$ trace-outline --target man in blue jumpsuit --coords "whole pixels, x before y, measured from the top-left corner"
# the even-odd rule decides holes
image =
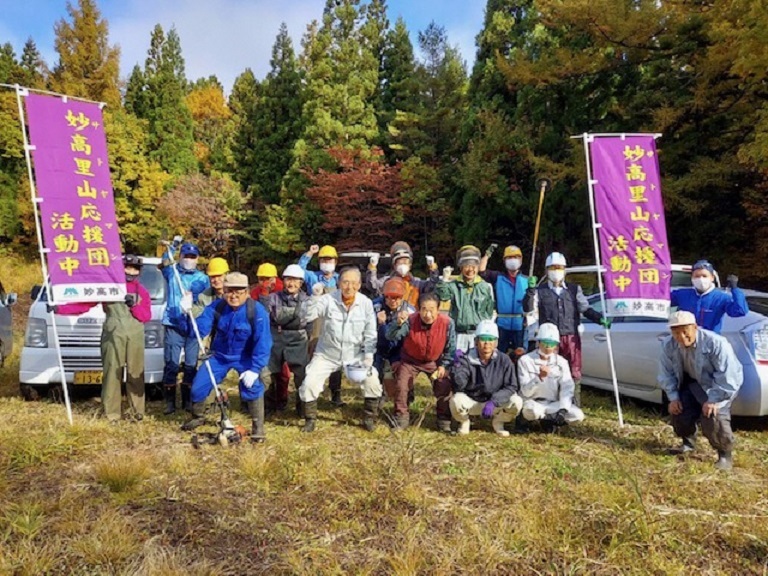
[[[671,306],[693,314],[699,327],[721,334],[722,319],[725,314],[732,317],[741,317],[746,315],[749,311],[747,302],[743,292],[738,287],[738,277],[734,275],[727,276],[727,283],[730,293],[717,289],[714,283],[714,267],[706,260],[699,260],[693,265],[692,276],[693,287],[673,290],[671,294]]]
[[[224,301],[212,302],[196,319],[201,338],[207,336],[216,328],[211,340],[211,356],[206,360],[218,385],[232,369],[239,373],[239,385],[241,401],[247,402],[252,421],[252,441],[264,442],[264,385],[258,376],[269,361],[272,342],[268,312],[260,303],[250,300],[248,290],[249,285],[247,276],[236,271],[226,275],[224,282]],[[196,375],[191,389],[192,419],[184,425],[184,429],[190,430],[204,423],[205,401],[213,388],[208,368],[203,366]],[[192,309],[191,298],[187,295],[181,306],[186,309]],[[191,324],[187,329],[188,333],[194,334]]]

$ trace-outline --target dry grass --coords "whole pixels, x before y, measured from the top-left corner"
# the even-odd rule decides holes
[[[298,433],[299,420],[289,413],[267,422],[267,444],[193,450],[189,434],[177,430],[184,416],[162,417],[160,403],[149,403],[150,416],[141,424],[108,425],[96,417],[94,404],[83,398],[75,401],[75,426],[68,427],[63,407],[49,402],[26,403],[14,398],[16,384],[5,370],[0,377],[0,506],[0,574],[130,574],[134,575],[305,574],[766,574],[768,553],[768,438],[765,419],[737,431],[736,470],[726,475],[713,470],[714,453],[702,442],[702,449],[685,459],[665,455],[664,449],[677,443],[660,414],[649,407],[625,406],[625,428],[618,429],[610,395],[586,393],[586,421],[557,435],[533,434],[502,439],[492,434],[488,423],[479,423],[468,437],[448,437],[432,431],[434,416],[426,382],[419,381],[417,406],[424,411],[423,425],[395,436],[382,425],[371,435],[358,427],[362,406],[353,389],[344,389],[350,405],[338,411],[322,400],[318,432],[309,436]],[[234,420],[247,425],[247,416],[235,413]]]

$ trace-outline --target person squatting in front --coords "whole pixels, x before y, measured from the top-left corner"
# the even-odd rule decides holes
[[[372,299],[377,319],[378,332],[376,352],[374,356],[374,366],[377,370],[384,389],[388,395],[394,384],[394,371],[393,367],[400,359],[402,341],[395,342],[386,339],[387,326],[396,319],[399,312],[405,312],[410,315],[416,311],[414,307],[405,300],[406,288],[405,282],[401,277],[393,276],[386,281],[382,288],[383,296]],[[413,399],[413,383],[411,383],[408,395],[409,404]],[[383,394],[380,403],[380,409],[384,400]]]
[[[305,421],[302,431],[311,432],[315,431],[317,416],[317,400],[323,390],[326,379],[333,373],[343,368],[351,382],[361,387],[364,398],[364,413],[363,426],[369,431],[374,430],[382,388],[373,362],[377,339],[377,322],[371,300],[359,292],[362,282],[361,272],[356,267],[343,270],[339,278],[340,289],[330,294],[323,294],[323,285],[315,284],[308,306],[307,321],[321,321],[323,327],[311,360],[307,367],[304,381],[299,389],[299,395],[302,402]]]
[[[457,265],[460,271],[459,277],[455,281],[452,277],[452,268],[444,267],[442,276],[436,283],[435,292],[439,297],[441,301],[450,301],[450,316],[455,322],[457,337],[456,345],[457,349],[466,352],[474,345],[474,331],[480,321],[493,318],[494,308],[493,291],[491,285],[484,281],[478,274],[481,255],[478,247],[467,245],[459,249],[457,253]]]
[[[449,403],[452,416],[458,423],[458,434],[465,435],[469,433],[471,424],[469,416],[481,416],[485,419],[491,419],[492,428],[499,436],[509,436],[509,432],[504,429],[505,424],[514,420],[522,405],[522,401],[519,395],[514,363],[507,354],[502,353],[498,350],[499,334],[498,326],[491,320],[483,320],[477,326],[475,332],[475,347],[461,357],[452,371],[453,383],[453,394]]]
[[[579,329],[582,314],[588,319],[609,329],[611,325],[611,320],[589,306],[589,302],[583,293],[581,286],[575,283],[565,283],[566,258],[560,252],[553,252],[546,258],[547,283],[537,287],[537,279],[534,275],[529,278],[529,287],[523,300],[523,308],[526,313],[532,312],[538,298],[539,324],[552,323],[557,327],[560,335],[558,353],[567,360],[575,386],[574,401],[576,405],[580,405],[580,384],[582,376],[582,347]]]
[[[186,314],[181,308],[180,303],[183,296],[187,293],[191,294],[193,304],[197,302],[200,294],[210,287],[208,276],[197,268],[199,249],[195,244],[183,243],[179,249],[180,258],[178,263],[174,265],[170,244],[160,266],[168,287],[167,300],[162,322],[165,327],[163,388],[166,405],[164,415],[173,414],[176,409],[176,391],[182,351],[184,352],[184,360],[181,395],[183,409],[188,409],[191,386],[196,373],[199,350],[198,343],[194,335],[188,336],[185,331],[187,322]]]
[[[262,296],[260,300],[269,313],[270,327],[273,342],[267,371],[269,375],[269,388],[266,393],[266,409],[268,413],[285,410],[288,399],[287,382],[283,388],[282,378],[283,366],[286,362],[294,377],[294,385],[298,391],[304,380],[308,356],[307,310],[310,297],[303,291],[304,270],[296,264],[291,264],[284,269],[281,291]],[[297,391],[296,405],[299,412],[300,402]]]
[[[560,336],[557,326],[551,323],[545,323],[540,326],[537,334],[538,348],[520,358],[517,364],[518,377],[523,403],[522,412],[517,416],[515,432],[527,432],[529,422],[539,421],[545,431],[553,431],[555,427],[584,420],[584,413],[574,402],[574,394],[575,386],[567,360],[556,352],[560,342]]]
[[[452,363],[456,348],[456,335],[454,321],[449,317],[439,312],[440,299],[434,292],[426,292],[419,297],[419,312],[410,314],[403,310],[398,313],[394,321],[387,326],[386,339],[395,343],[402,343],[399,361],[393,365],[395,378],[387,394],[394,399],[396,428],[403,430],[409,426],[409,398],[412,394],[414,379],[422,372],[430,376],[436,401],[437,425],[439,431],[450,432],[451,416],[448,402],[451,392],[451,383],[448,370]]]
[[[696,443],[697,423],[701,426],[702,433],[719,455],[714,467],[722,470],[730,470],[733,464],[732,457],[734,438],[731,426],[731,405],[743,382],[743,368],[732,347],[725,338],[710,331],[697,327],[695,315],[687,311],[677,311],[670,316],[669,323],[672,335],[663,339],[657,380],[669,399],[668,409],[675,434],[682,439],[682,446],[672,452],[682,454],[694,451]]]
[[[224,279],[224,300],[210,304],[196,320],[201,338],[211,334],[210,356],[203,361],[209,365],[218,386],[232,369],[239,373],[239,387],[241,401],[247,402],[252,421],[252,440],[258,442],[264,441],[264,387],[259,375],[269,360],[272,342],[267,311],[261,304],[249,298],[247,276],[237,272],[229,272]],[[194,378],[191,391],[192,419],[183,425],[184,430],[191,430],[205,422],[205,402],[214,386],[208,369],[204,365]],[[181,303],[182,308],[189,311],[192,306],[191,295],[186,295]],[[194,338],[194,328],[190,320],[185,325],[185,332]]]

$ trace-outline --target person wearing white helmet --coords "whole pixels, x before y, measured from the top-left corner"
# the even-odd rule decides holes
[[[288,400],[288,382],[282,377],[283,365],[287,364],[294,377],[294,383],[297,390],[303,382],[308,361],[308,349],[307,312],[309,297],[303,289],[305,271],[294,263],[285,268],[282,275],[282,290],[260,297],[260,301],[269,313],[271,335],[273,342],[264,380],[269,380],[269,387],[265,393],[266,409],[268,413],[285,410]],[[297,394],[297,410],[300,405]]]
[[[493,286],[497,313],[497,321],[500,333],[499,348],[504,354],[511,351],[515,354],[514,359],[526,352],[528,347],[528,333],[525,323],[525,315],[523,311],[523,301],[528,285],[528,277],[521,272],[523,257],[521,249],[514,245],[507,246],[503,253],[504,271],[487,270],[488,261],[498,245],[492,243],[486,250],[483,256],[480,260],[479,271],[480,276]]]
[[[557,326],[551,323],[540,324],[537,335],[538,348],[520,358],[517,365],[518,375],[523,402],[521,416],[516,423],[516,432],[527,431],[527,422],[540,421],[546,430],[552,430],[556,427],[583,420],[584,412],[574,404],[574,396],[575,386],[567,360],[556,352],[561,338]]]
[[[579,330],[582,314],[590,321],[601,324],[607,329],[611,326],[611,320],[591,307],[579,284],[565,282],[566,258],[561,252],[553,252],[546,258],[547,283],[537,287],[537,278],[533,276],[529,278],[529,286],[523,301],[523,308],[526,313],[532,312],[538,299],[539,324],[552,323],[558,328],[560,337],[558,350],[560,355],[568,361],[575,385],[574,402],[580,406],[580,385],[582,374],[582,364],[581,341]]]
[[[449,402],[452,417],[459,423],[458,433],[462,435],[470,433],[470,416],[481,416],[485,419],[491,419],[492,428],[500,436],[509,436],[509,432],[504,429],[504,425],[512,421],[521,409],[522,401],[518,393],[519,389],[513,361],[505,354],[498,351],[499,332],[498,327],[492,320],[483,320],[477,326],[475,333],[475,347],[461,357],[453,370],[453,394]]]
[[[317,283],[313,289],[313,295],[308,304],[307,321],[322,321],[323,327],[313,355],[307,367],[304,381],[299,390],[305,417],[304,432],[314,432],[317,416],[317,400],[323,390],[325,381],[332,373],[348,365],[365,368],[364,372],[357,370],[348,373],[352,382],[361,387],[364,398],[364,412],[363,426],[369,431],[373,431],[378,413],[379,400],[382,394],[382,386],[373,363],[377,340],[377,320],[371,300],[359,292],[362,284],[362,277],[358,268],[348,268],[341,273],[339,281],[340,289],[333,293],[323,294],[322,286]]]
[[[377,269],[379,261],[379,254],[377,253],[370,257],[366,274],[365,285],[372,298],[382,296],[384,284],[391,278],[401,278],[405,285],[405,292],[403,299],[411,306],[415,308],[418,304],[420,293],[433,285],[437,278],[437,266],[432,256],[426,256],[427,264],[431,279],[426,280],[416,277],[412,274],[413,258],[413,253],[409,244],[403,241],[397,241],[390,248],[390,254],[392,266],[392,272],[388,275],[377,277]]]
[[[697,425],[700,425],[703,434],[719,455],[715,467],[720,470],[730,470],[733,464],[732,453],[734,438],[731,426],[730,407],[743,382],[743,367],[729,342],[723,337],[711,331],[698,327],[693,313],[686,311],[676,311],[670,316],[669,325],[672,334],[662,342],[657,381],[669,400],[668,410],[675,434],[682,439],[682,446],[672,451],[681,455],[695,450]]]

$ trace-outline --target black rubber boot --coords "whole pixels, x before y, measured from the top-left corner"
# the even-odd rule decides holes
[[[451,419],[442,418],[438,417],[437,422],[437,430],[441,432],[447,433],[451,433]]]
[[[378,414],[379,398],[373,397],[375,398],[364,398],[364,417],[362,423],[362,425],[367,431],[372,432],[375,428]]]
[[[264,429],[265,411],[264,398],[263,396],[256,400],[252,400],[248,402],[249,410],[252,421],[252,426],[251,441],[255,443],[261,443],[266,441],[266,435]]]
[[[164,411],[164,415],[169,415],[175,413],[176,409],[176,385],[164,385],[164,398],[166,405]]]
[[[525,434],[529,433],[529,424],[527,420],[523,417],[522,413],[518,413],[515,419],[514,430],[514,434]]]
[[[303,409],[305,421],[304,425],[301,430],[303,432],[310,433],[315,431],[315,427],[317,418],[317,401],[313,401],[309,402],[303,402]]]
[[[396,431],[402,431],[407,429],[410,425],[410,414],[396,414],[394,419],[394,423],[393,430]]]
[[[732,469],[733,465],[732,452],[730,451],[726,451],[718,450],[718,459],[715,464],[715,468],[722,471],[728,471]]]
[[[191,384],[181,382],[181,406],[183,410],[187,411],[191,411]]]
[[[329,378],[329,386],[331,393],[331,402],[334,406],[338,407],[342,407],[347,404],[342,400],[341,391],[341,371],[339,371],[332,373]]]
[[[181,429],[187,431],[193,430],[205,423],[205,402],[191,403],[191,410],[192,418],[182,425]]]

